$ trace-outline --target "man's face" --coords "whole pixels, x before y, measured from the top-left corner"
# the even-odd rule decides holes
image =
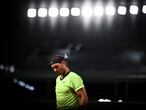
[[[64,74],[64,72],[63,63],[54,63],[56,64],[52,64],[51,66],[53,70],[56,74],[60,75]]]

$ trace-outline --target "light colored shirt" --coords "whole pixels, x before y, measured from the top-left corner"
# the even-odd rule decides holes
[[[60,80],[61,75],[56,78],[56,86],[55,90],[56,94],[57,109],[74,109],[78,107],[79,105],[79,97],[77,96],[76,91],[77,91],[82,88],[84,87],[83,81],[81,77],[77,74],[73,72],[70,72],[66,75],[68,76],[63,77],[65,78],[61,80],[61,78]]]

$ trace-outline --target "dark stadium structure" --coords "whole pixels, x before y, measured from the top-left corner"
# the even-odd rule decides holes
[[[67,2],[69,10],[76,1],[80,8],[86,0],[11,0],[5,0],[2,5],[6,8],[1,8],[2,16],[0,47],[0,93],[1,107],[19,109],[23,108],[28,109],[36,109],[45,110],[55,109],[55,82],[56,74],[50,69],[49,60],[52,54],[57,53],[66,53],[68,56],[71,69],[79,74],[83,77],[86,87],[89,99],[88,109],[91,110],[112,109],[117,110],[115,109],[138,108],[145,107],[146,101],[146,48],[146,15],[142,11],[142,6],[146,4],[145,0],[140,1],[138,0],[100,0],[105,5],[111,1],[115,4],[116,12],[111,21],[111,24],[108,24],[108,16],[104,14],[99,24],[95,21],[99,19],[94,16],[91,17],[87,27],[84,26],[83,16],[71,16],[71,14],[66,18],[58,16],[55,22],[56,23],[53,28],[51,24],[52,22],[49,16],[42,18],[38,16],[34,18],[28,18],[27,13],[28,9],[32,7],[38,9],[44,4],[43,6],[48,9],[53,1],[54,1],[58,4],[58,8],[62,7],[63,2]],[[123,16],[117,14],[117,7],[123,2],[127,8],[127,13]],[[138,5],[139,9],[137,15],[130,15],[129,8],[132,3]],[[99,0],[88,0],[93,4]],[[109,101],[105,101],[106,98]]]

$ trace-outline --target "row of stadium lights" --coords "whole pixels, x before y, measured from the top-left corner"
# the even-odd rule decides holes
[[[48,8],[50,9],[44,8],[39,8],[37,12],[37,9],[33,8],[29,8],[27,12],[27,16],[30,18],[33,18],[37,16],[38,14],[38,17],[47,17],[47,15],[51,17],[57,17],[59,15],[63,17],[65,17],[69,16],[70,13],[73,16],[80,16],[82,13],[82,16],[87,17],[91,17],[92,15],[99,16],[103,16],[104,12],[104,8],[101,6],[97,6],[96,8],[95,6],[93,10],[91,7],[84,7],[81,9],[77,7],[72,7],[70,11],[69,8],[65,7],[60,8],[60,11],[58,8],[54,7]],[[114,7],[112,6],[107,6],[105,9],[105,13],[110,16],[114,15],[116,11]],[[136,5],[131,5],[129,9],[130,14],[135,15],[137,15],[139,10],[138,6]],[[118,10],[117,11],[119,15],[126,15],[127,11],[127,10],[126,6],[118,6]],[[143,5],[142,9],[142,13],[145,14],[146,14],[146,5]]]
[[[27,89],[31,91],[34,91],[35,89],[35,87],[30,85],[31,84],[28,84],[25,82],[16,78],[13,78],[13,83],[15,83],[22,87],[25,87],[23,88]],[[6,72],[13,73],[15,72],[15,66],[13,65],[6,65],[0,64],[0,70],[2,70]]]
[[[13,78],[13,83],[17,84],[22,87],[28,90],[33,91],[35,90],[35,87],[23,81],[16,78]]]
[[[0,64],[0,70],[2,70],[6,72],[14,73],[15,71],[15,66],[13,65],[6,65]]]

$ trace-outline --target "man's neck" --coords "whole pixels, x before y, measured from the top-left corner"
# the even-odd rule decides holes
[[[65,75],[67,74],[71,71],[69,70],[71,69],[67,68],[66,67],[65,72],[63,76],[67,76]]]
[[[64,73],[66,74],[61,75],[60,79],[62,79],[60,80],[64,79],[64,77],[65,77],[69,74],[70,70],[69,69]]]

